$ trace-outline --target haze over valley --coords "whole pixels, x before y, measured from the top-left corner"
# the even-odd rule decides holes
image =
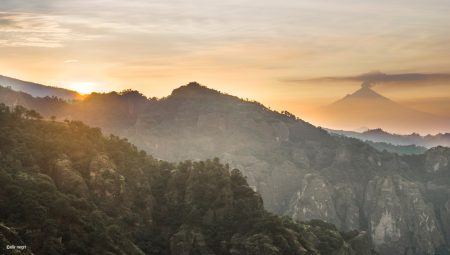
[[[164,0],[73,0],[1,0],[0,6],[0,254],[237,255],[450,255],[450,33],[450,2],[443,0],[418,1],[318,0],[250,1]]]
[[[367,246],[386,254],[396,254],[412,247],[421,253],[432,253],[445,246],[448,239],[446,218],[448,199],[434,198],[437,194],[444,197],[449,196],[448,177],[450,150],[440,147],[417,153],[390,153],[360,141],[330,134],[326,131],[307,123],[288,112],[277,113],[258,103],[223,94],[194,82],[173,90],[170,96],[161,99],[147,98],[138,92],[130,90],[119,93],[91,94],[80,101],[66,102],[53,97],[35,98],[25,93],[2,88],[0,100],[9,105],[22,105],[41,111],[47,119],[53,116],[57,119],[81,120],[95,127],[100,127],[107,133],[112,133],[124,137],[158,159],[175,162],[187,160],[204,160],[217,157],[234,168],[240,169],[252,188],[262,195],[265,208],[274,213],[288,216],[300,221],[319,219],[335,224],[337,228],[343,231],[358,229],[366,231]],[[387,218],[393,229],[387,232],[383,228]],[[410,226],[418,226],[414,231],[418,236],[408,234]],[[375,93],[370,90],[362,89],[363,93]],[[428,221],[421,220],[424,214]]]

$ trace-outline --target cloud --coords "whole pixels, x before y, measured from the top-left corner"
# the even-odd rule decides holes
[[[275,80],[280,77],[298,77],[299,71],[306,77],[319,77],[328,74],[358,74],[376,68],[392,70],[450,70],[450,64],[447,56],[450,48],[448,26],[450,19],[447,2],[440,4],[432,4],[434,0],[427,1],[411,0],[407,5],[393,1],[344,0],[345,4],[338,0],[297,1],[293,0],[282,1],[264,0],[257,1],[245,0],[214,1],[204,0],[127,0],[79,0],[75,1],[47,0],[32,1],[0,0],[0,15],[7,13],[8,17],[0,16],[0,67],[9,69],[17,73],[21,70],[41,69],[46,68],[48,73],[39,75],[51,77],[58,73],[62,79],[72,73],[73,77],[91,75],[101,79],[109,79],[105,74],[118,77],[116,82],[137,84],[150,91],[146,86],[150,83],[158,83],[156,76],[184,77],[176,79],[186,79],[207,77],[218,83],[224,83],[224,78],[239,84],[273,83],[274,90],[278,84]],[[62,64],[71,58],[82,60],[83,64]],[[299,89],[288,96],[303,96]],[[234,79],[225,77],[231,72],[237,72]],[[160,79],[171,87],[173,80]]]
[[[0,12],[0,47],[35,47],[52,48],[63,47],[65,42],[71,40],[84,40],[90,38],[86,35],[80,34],[73,31],[69,28],[62,25],[58,16],[34,13],[10,12]]]
[[[352,76],[341,76],[321,77],[309,79],[283,79],[282,82],[295,83],[305,83],[317,82],[321,83],[354,82],[362,82],[361,87],[371,87],[380,84],[390,83],[401,84],[421,83],[430,82],[450,82],[450,73],[408,73],[388,74],[380,72],[371,72],[369,73]]]
[[[65,60],[64,63],[76,63],[80,61],[76,59],[67,59],[69,60]]]

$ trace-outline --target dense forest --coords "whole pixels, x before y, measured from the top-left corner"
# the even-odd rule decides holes
[[[154,159],[125,140],[113,135],[105,137],[98,128],[91,128],[78,121],[57,122],[53,120],[45,120],[36,112],[19,106],[12,109],[0,104],[0,214],[0,254],[81,254],[267,254],[371,254],[366,234],[355,231],[340,234],[332,224],[317,220],[306,222],[295,222],[287,217],[275,216],[264,210],[261,197],[250,188],[240,171],[220,163],[218,159],[195,162],[187,161],[175,164]],[[25,251],[6,250],[6,245],[26,245]]]

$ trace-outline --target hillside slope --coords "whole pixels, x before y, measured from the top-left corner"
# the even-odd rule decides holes
[[[79,122],[69,122],[63,123],[38,120],[39,115],[32,119],[25,109],[19,107],[12,110],[0,104],[0,207],[0,254],[16,254],[14,250],[6,250],[7,245],[27,246],[21,254],[151,254],[165,255],[263,254],[274,255],[330,254],[343,255],[370,254],[368,236],[358,232],[349,232],[341,235],[333,225],[320,221],[296,223],[289,219],[272,215],[264,210],[260,196],[251,189],[240,172],[214,160],[195,162],[188,161],[176,164],[155,160],[124,140],[115,136],[103,137],[99,129],[90,128]]]
[[[158,100],[145,98],[137,92],[129,91],[123,93],[93,94],[84,101],[70,105],[56,117],[78,119],[125,137],[157,158],[173,161],[180,161],[188,159],[200,160],[217,157],[231,166],[242,170],[250,185],[261,194],[267,209],[281,215],[287,215],[299,220],[321,219],[334,223],[342,230],[362,229],[369,233],[374,246],[384,254],[433,254],[446,248],[450,242],[449,224],[450,214],[450,178],[449,151],[445,149],[431,150],[420,156],[401,156],[385,152],[380,152],[359,140],[329,135],[327,131],[315,127],[286,112],[282,114],[270,110],[256,102],[250,102],[212,90],[195,83],[175,89],[169,97]]]
[[[80,96],[77,92],[70,90],[57,87],[48,86],[36,83],[24,81],[0,75],[0,86],[5,87],[9,87],[16,91],[24,92],[33,96],[38,97],[57,97],[66,100],[75,100],[80,98]]]

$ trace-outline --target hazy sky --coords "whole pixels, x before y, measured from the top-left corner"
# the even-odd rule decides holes
[[[166,96],[174,88],[193,80],[213,88],[242,97],[256,99],[276,109],[287,109],[298,114],[307,109],[331,102],[356,89],[359,82],[333,84],[299,83],[286,81],[319,77],[356,75],[373,71],[392,73],[414,72],[427,73],[450,72],[450,0],[381,0],[377,1],[361,0],[310,0],[238,0],[217,1],[211,0],[80,0],[74,1],[52,0],[0,0],[0,74],[56,86],[79,88],[83,82],[100,91],[136,88],[148,96]],[[430,86],[392,87],[383,84],[375,89],[388,96],[403,100],[422,96],[437,97],[450,92],[445,83]]]

